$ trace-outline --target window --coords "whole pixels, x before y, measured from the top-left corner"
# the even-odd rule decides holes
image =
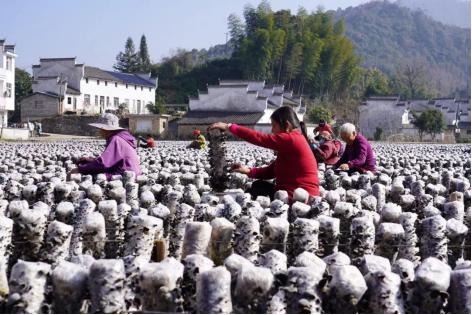
[[[98,95],[95,95],[95,105],[98,105]]]
[[[105,82],[105,86],[107,86],[108,82],[106,80]]]
[[[88,78],[85,78],[85,81],[88,85]]]
[[[137,111],[138,114],[141,113],[141,101],[139,100],[137,100],[137,109],[138,113]]]
[[[106,100],[106,105],[109,106],[110,106],[110,99],[107,95]]]
[[[11,96],[12,98],[12,84],[10,83],[6,83],[6,87],[5,96],[10,98]]]
[[[88,94],[84,94],[84,104],[89,105],[90,105],[90,95]]]
[[[100,80],[97,80],[97,85],[101,84],[100,83]]]
[[[118,83],[116,81],[115,83],[115,87],[118,87]]]
[[[128,107],[130,104],[130,100],[129,99],[125,99],[125,103]]]
[[[149,92],[151,92],[151,88],[149,88]]]
[[[114,101],[113,102],[115,108],[116,106],[116,109],[119,105],[119,98],[118,97],[114,97]]]
[[[126,84],[126,88],[128,88],[128,84]]]
[[[166,122],[165,123],[164,121],[162,125],[164,130],[166,127]]]
[[[72,99],[73,98],[69,97],[67,99],[67,104],[72,104]]]
[[[143,87],[141,85],[141,91],[143,91]]]
[[[137,89],[137,85],[134,86],[135,90]]]
[[[8,57],[7,55],[6,62],[6,69],[8,70],[12,70],[12,65],[13,61],[12,57]]]
[[[105,103],[105,97],[104,96],[100,96],[100,106],[103,106]]]
[[[73,102],[73,110],[77,110],[77,99],[78,98],[74,97]]]

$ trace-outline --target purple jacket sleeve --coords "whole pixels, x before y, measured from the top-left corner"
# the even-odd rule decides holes
[[[333,167],[335,169],[339,168],[340,165],[343,164],[347,163],[348,158],[347,147],[346,148],[343,153],[340,159],[335,164]]]
[[[364,166],[366,161],[367,155],[367,144],[364,142],[359,142],[359,145],[355,153],[356,153],[356,157],[352,160],[348,161],[349,168],[355,167],[356,168],[360,168]]]
[[[102,173],[111,168],[117,164],[121,161],[123,156],[121,153],[123,149],[122,147],[124,140],[118,137],[113,137],[110,141],[101,155],[93,161],[85,163],[82,163],[78,165],[79,172],[83,174],[95,174]]]

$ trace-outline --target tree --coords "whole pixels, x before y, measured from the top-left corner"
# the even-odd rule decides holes
[[[139,70],[142,72],[146,72],[146,73],[150,72],[151,68],[151,64],[146,38],[144,34],[141,36],[139,52],[138,54],[139,56]]]
[[[116,58],[116,62],[113,68],[121,72],[130,73],[139,71],[139,64],[138,57],[135,51],[135,47],[132,38],[128,37],[126,41],[125,48],[125,52],[119,52]]]
[[[15,68],[15,102],[19,104],[20,99],[31,94],[32,92],[32,78],[30,74],[26,71],[18,68]]]
[[[380,141],[382,139],[383,133],[383,129],[381,127],[377,126],[374,134],[374,140],[376,141]]]
[[[364,97],[369,98],[367,97],[373,96],[384,95],[388,95],[392,94],[389,84],[390,84],[388,77],[378,69],[374,68],[375,69],[369,69],[365,70],[362,76],[362,79],[364,87]]]
[[[328,123],[330,123],[332,119],[332,115],[331,111],[327,108],[323,106],[314,106],[308,113],[309,121],[313,123],[319,123],[320,120],[324,120]]]
[[[238,49],[240,46],[241,42],[244,37],[244,25],[240,18],[236,15],[234,14],[230,14],[228,18],[228,26],[230,37],[229,43],[233,48]]]
[[[120,103],[122,104],[119,104],[118,109],[116,111],[116,115],[121,118],[129,114],[129,108],[128,104],[124,103]]]
[[[428,83],[427,76],[428,76],[424,62],[420,59],[417,59],[402,63],[398,69],[392,84],[396,93],[400,94],[406,99],[429,98],[434,95],[434,91],[430,88]]]
[[[147,110],[151,113],[154,114],[166,114],[167,112],[166,108],[163,106],[164,102],[164,97],[157,95],[156,98],[156,102],[154,103],[151,102],[146,105]]]
[[[414,116],[413,124],[418,130],[419,137],[422,142],[424,133],[430,133],[434,141],[436,135],[441,133],[445,128],[445,123],[444,118],[442,112],[436,109],[429,109],[424,111],[419,115],[413,111],[413,118]]]

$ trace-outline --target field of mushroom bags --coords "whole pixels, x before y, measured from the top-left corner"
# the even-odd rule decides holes
[[[108,181],[104,175],[67,175],[75,160],[84,155],[97,155],[103,150],[104,141],[75,141],[32,143],[0,143],[0,313],[322,313],[470,313],[470,230],[471,176],[470,145],[373,144],[379,168],[376,173],[367,175],[336,173],[319,164],[321,195],[308,201],[306,192],[297,189],[292,206],[288,205],[287,192],[279,191],[272,202],[265,196],[253,200],[243,191],[252,183],[245,175],[227,174],[227,165],[236,161],[249,166],[264,166],[274,158],[274,152],[239,142],[223,142],[219,135],[212,135],[209,151],[186,150],[187,142],[157,142],[157,150],[139,149],[143,175],[125,174]]]

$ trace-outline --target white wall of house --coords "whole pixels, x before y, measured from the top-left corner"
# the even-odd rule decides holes
[[[120,82],[112,81],[105,81],[100,79],[90,78],[87,81],[84,77],[80,83],[80,88],[81,94],[78,98],[78,108],[97,113],[100,112],[100,106],[105,109],[117,109],[119,104],[126,103],[131,114],[147,114],[146,104],[155,102],[155,88],[151,87],[128,84],[124,84]],[[90,95],[90,105],[87,106],[86,97]]]
[[[128,84],[121,82],[90,77],[85,79],[84,74],[84,64],[75,64],[75,58],[56,58],[46,59],[40,59],[40,64],[33,66],[33,75],[34,79],[33,88],[33,92],[51,92],[63,96],[63,111],[84,111],[88,113],[99,113],[108,110],[116,110],[119,104],[126,103],[131,114],[147,114],[146,104],[155,103],[155,95],[156,87]],[[80,93],[67,93],[67,87],[80,91]],[[60,79],[65,80],[68,84],[61,84]]]
[[[8,122],[8,111],[13,111],[15,106],[15,71],[16,57],[18,56],[10,51],[6,51],[1,43],[0,46],[0,126],[6,126]]]

